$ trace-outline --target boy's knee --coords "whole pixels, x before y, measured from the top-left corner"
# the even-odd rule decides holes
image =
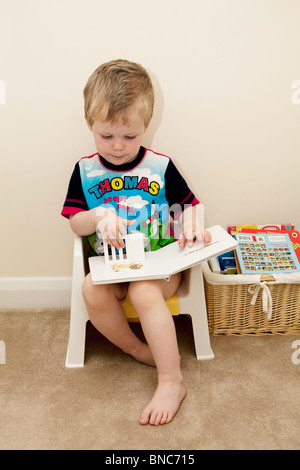
[[[156,285],[150,281],[138,281],[130,283],[129,289],[128,291],[131,301],[136,308],[139,308],[139,306],[143,306],[148,304],[153,301],[156,295],[161,295],[161,294]]]
[[[82,292],[85,302],[89,305],[98,304],[99,302],[100,297],[101,299],[101,303],[105,303],[106,299],[110,296],[110,286],[105,284],[101,285],[97,285],[97,286],[92,283],[90,275],[87,275],[84,280],[82,286]]]
[[[89,298],[92,294],[93,286],[90,275],[87,275],[84,279],[82,286],[82,293],[85,300]]]

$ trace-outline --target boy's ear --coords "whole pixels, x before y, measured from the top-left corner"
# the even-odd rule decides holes
[[[151,122],[151,119],[148,124],[147,123],[147,127],[146,125],[144,131],[145,133],[148,129]]]
[[[88,127],[92,132],[92,128],[88,120],[86,114],[84,117],[86,121]]]

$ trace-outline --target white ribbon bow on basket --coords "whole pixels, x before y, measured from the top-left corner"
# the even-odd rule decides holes
[[[272,298],[268,285],[263,281],[264,282],[260,282],[257,284],[251,285],[248,287],[248,291],[251,295],[252,293],[251,305],[255,305],[257,297],[260,291],[261,288],[262,290],[262,301],[263,311],[268,314],[266,318],[271,319],[272,315]]]

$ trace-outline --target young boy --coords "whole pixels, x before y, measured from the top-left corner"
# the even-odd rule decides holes
[[[146,230],[148,249],[157,249],[174,241],[169,232],[168,216],[158,208],[171,206],[185,211],[181,214],[182,231],[178,243],[183,247],[185,243],[192,244],[195,237],[210,242],[210,233],[201,231],[196,216],[196,206],[199,202],[187,185],[170,158],[142,147],[141,142],[152,116],[154,101],[154,92],[150,77],[141,65],[124,60],[116,60],[104,64],[97,68],[89,79],[84,89],[85,119],[94,137],[97,153],[81,159],[76,165],[71,178],[62,214],[69,219],[72,230],[80,236],[92,236],[97,253],[101,253],[101,237],[106,239],[109,244],[119,249],[124,247],[123,235],[132,230]],[[186,393],[180,366],[180,360],[174,323],[165,301],[175,293],[182,277],[179,273],[172,276],[169,282],[162,280],[141,281],[106,285],[93,285],[89,273],[83,282],[83,295],[91,322],[106,338],[139,361],[157,367],[158,383],[154,396],[140,416],[140,424],[160,425],[170,422],[177,411]],[[140,341],[131,330],[119,302],[128,294],[139,316],[147,344]]]

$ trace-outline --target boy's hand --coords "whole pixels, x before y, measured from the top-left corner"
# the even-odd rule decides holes
[[[178,243],[181,248],[184,247],[185,243],[188,243],[188,247],[191,247],[194,241],[197,239],[200,241],[204,240],[204,243],[210,243],[211,241],[211,233],[205,230],[204,232],[201,230],[196,231],[198,232],[194,232],[192,228],[190,228],[185,231],[187,232],[182,232],[178,241]]]
[[[211,234],[207,231],[203,231],[200,225],[200,220],[199,215],[197,210],[197,206],[188,206],[183,212],[181,218],[181,222],[182,232],[179,238],[178,242],[181,249],[187,242],[189,247],[191,247],[194,241],[197,239],[200,241],[204,241],[204,243],[209,243],[211,240]]]
[[[97,228],[101,233],[106,242],[118,249],[124,248],[125,244],[122,236],[127,234],[126,226],[133,224],[136,220],[129,220],[120,218],[117,213],[111,210],[105,209],[102,211],[101,209],[101,218],[97,225]]]

